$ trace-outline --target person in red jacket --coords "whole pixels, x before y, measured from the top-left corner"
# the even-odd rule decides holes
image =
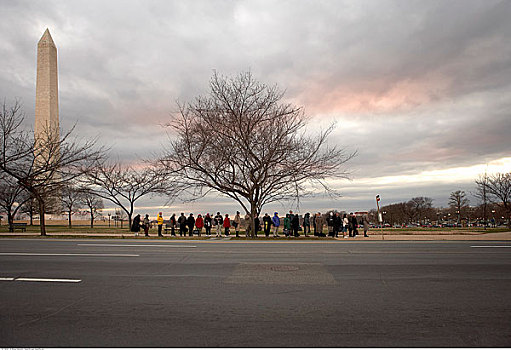
[[[223,226],[225,230],[225,236],[229,236],[229,230],[231,226],[230,219],[228,214],[225,214],[225,217],[223,221]]]
[[[202,214],[199,214],[195,222],[195,226],[196,226],[198,232],[198,236],[201,236],[201,232],[203,227],[204,227],[204,221],[201,215]]]

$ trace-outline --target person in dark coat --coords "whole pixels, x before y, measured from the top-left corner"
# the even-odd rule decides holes
[[[187,227],[187,220],[184,214],[185,213],[181,213],[181,215],[178,220],[179,227],[180,231],[180,236],[186,235]]]
[[[333,212],[330,212],[327,217],[326,219],[328,230],[328,235],[329,237],[333,237],[334,235],[334,216]]]
[[[176,224],[177,226],[177,221],[175,215],[176,214],[173,214],[170,219],[170,223],[171,233],[172,236],[176,236],[175,232]]]
[[[312,219],[313,229],[313,234],[314,236],[318,236],[317,223],[318,219],[318,215],[317,213],[315,214],[314,215]]]
[[[269,237],[272,223],[272,220],[270,216],[269,216],[267,212],[263,218],[264,233],[266,237]]]
[[[294,214],[296,215],[292,215],[291,220],[291,225],[293,233],[293,234],[295,237],[299,237],[300,236],[298,232],[299,232],[299,218],[298,214]]]
[[[342,230],[342,219],[340,215],[340,213],[335,213],[334,218],[333,232],[335,237],[338,237],[339,232]]]
[[[216,227],[216,237],[221,237],[222,233],[223,222],[223,218],[219,211],[217,214],[214,218],[214,224]]]
[[[303,223],[303,232],[304,230],[305,237],[309,237],[310,231],[310,213],[306,213],[304,216]]]
[[[356,237],[358,234],[358,222],[356,216],[352,213],[351,212],[351,217],[353,233],[353,237]]]
[[[209,213],[208,212],[206,216],[204,219],[204,225],[206,233],[206,235],[208,238],[211,234],[212,222],[213,220]]]
[[[353,234],[353,223],[352,216],[353,218],[353,213],[350,213],[348,217],[348,227],[349,237],[354,237]]]
[[[138,235],[140,231],[140,226],[141,218],[139,213],[138,216],[137,214],[133,220],[132,224],[131,231],[135,233],[135,236],[139,236]]]
[[[187,220],[187,223],[189,235],[190,237],[193,236],[193,231],[195,224],[195,218],[194,218],[192,213],[191,212]]]
[[[255,228],[255,237],[257,237],[257,235],[260,229],[260,220],[258,216],[257,214],[254,220]]]

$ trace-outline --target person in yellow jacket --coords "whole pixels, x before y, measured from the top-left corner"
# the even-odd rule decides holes
[[[162,233],[162,229],[164,221],[163,217],[162,216],[162,212],[159,212],[157,219],[158,231],[158,235],[159,237],[163,237]]]

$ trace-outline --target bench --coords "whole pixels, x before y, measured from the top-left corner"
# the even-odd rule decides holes
[[[15,229],[19,229],[23,232],[25,232],[26,231],[27,223],[13,223],[13,231],[17,230]]]
[[[166,223],[164,230],[165,234],[169,234],[167,233],[172,230],[172,225],[170,223]]]

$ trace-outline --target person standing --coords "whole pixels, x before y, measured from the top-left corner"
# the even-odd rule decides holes
[[[342,223],[343,227],[343,238],[348,238],[347,233],[349,227],[349,223],[348,218],[346,213],[344,214],[343,215]]]
[[[175,214],[172,214],[171,218],[170,219],[171,236],[176,236],[175,231],[176,226],[177,222],[176,219]]]
[[[255,231],[254,229],[255,237],[259,236],[258,235],[258,233],[260,229],[260,219],[258,215],[256,213],[256,216],[254,220]]]
[[[333,237],[334,235],[334,216],[333,212],[330,212],[327,217],[326,220],[327,224],[328,234],[329,237]]]
[[[354,237],[353,234],[353,223],[352,216],[353,218],[353,213],[350,213],[348,217],[348,225],[349,237]]]
[[[367,234],[367,233],[369,229],[369,224],[368,215],[366,214],[364,214],[362,218],[362,222],[364,230],[364,237],[370,237]]]
[[[326,237],[326,236],[323,232],[323,227],[325,224],[325,220],[321,213],[318,212],[317,224],[318,236],[321,237]]]
[[[159,237],[163,237],[162,232],[163,225],[164,221],[162,216],[162,212],[159,212],[157,219],[158,231],[158,235]]]
[[[191,238],[193,235],[193,230],[195,226],[195,218],[193,217],[193,213],[190,213],[190,214],[187,220],[187,223],[189,235]]]
[[[337,237],[339,236],[339,232],[342,231],[342,219],[340,215],[340,213],[336,212],[334,216],[334,227],[333,225],[334,236]]]
[[[223,224],[223,218],[219,211],[217,214],[214,218],[214,220],[216,228],[216,237],[220,237],[222,236],[222,232],[221,232]]]
[[[135,236],[138,236],[140,231],[140,225],[141,219],[140,214],[137,214],[133,220],[132,224],[131,231],[134,232]]]
[[[352,213],[351,212],[351,217],[353,233],[353,237],[356,237],[358,234],[358,222],[356,216]]]
[[[309,237],[310,231],[310,213],[306,213],[304,216],[303,223],[303,229],[305,237]]]
[[[299,229],[300,225],[299,222],[299,218],[298,214],[293,215],[295,216],[292,215],[291,221],[291,225],[294,237],[299,237]]]
[[[313,220],[312,221],[314,233],[313,234],[314,236],[318,236],[317,224],[318,222],[318,213],[315,213],[313,217]]]
[[[247,213],[245,216],[245,220],[246,226],[245,235],[247,238],[251,234],[252,224],[251,216]]]
[[[178,220],[179,227],[180,231],[180,236],[186,236],[186,232],[187,220],[184,214],[185,213],[181,213],[181,215]]]
[[[149,236],[148,232],[150,227],[150,222],[148,214],[146,214],[144,219],[143,222],[144,233],[146,237],[150,237]]]
[[[270,232],[272,223],[271,217],[267,214],[269,213],[265,213],[264,218],[263,216],[263,221],[264,233],[266,237],[269,237]]]
[[[229,235],[229,231],[231,226],[230,219],[228,214],[225,214],[225,218],[223,220],[223,224],[222,222],[225,232],[225,236],[228,237]]]
[[[272,223],[274,227],[273,234],[273,236],[274,238],[279,237],[278,232],[278,231],[280,224],[280,219],[278,215],[278,212],[275,212],[273,217],[272,218]]]
[[[239,237],[239,233],[241,224],[241,220],[240,213],[238,210],[233,221],[233,223],[232,223],[235,229],[236,238],[237,237]]]
[[[195,222],[195,226],[196,226],[198,233],[198,235],[200,238],[202,229],[204,226],[204,221],[201,214],[198,214],[198,216]]]
[[[209,213],[208,212],[204,220],[204,225],[207,238],[208,237],[210,237],[211,233],[212,223],[213,219],[211,217]]]
[[[291,225],[290,214],[286,214],[286,217],[284,219],[284,224],[283,222],[284,229],[284,233],[285,237],[289,237],[291,229]]]

